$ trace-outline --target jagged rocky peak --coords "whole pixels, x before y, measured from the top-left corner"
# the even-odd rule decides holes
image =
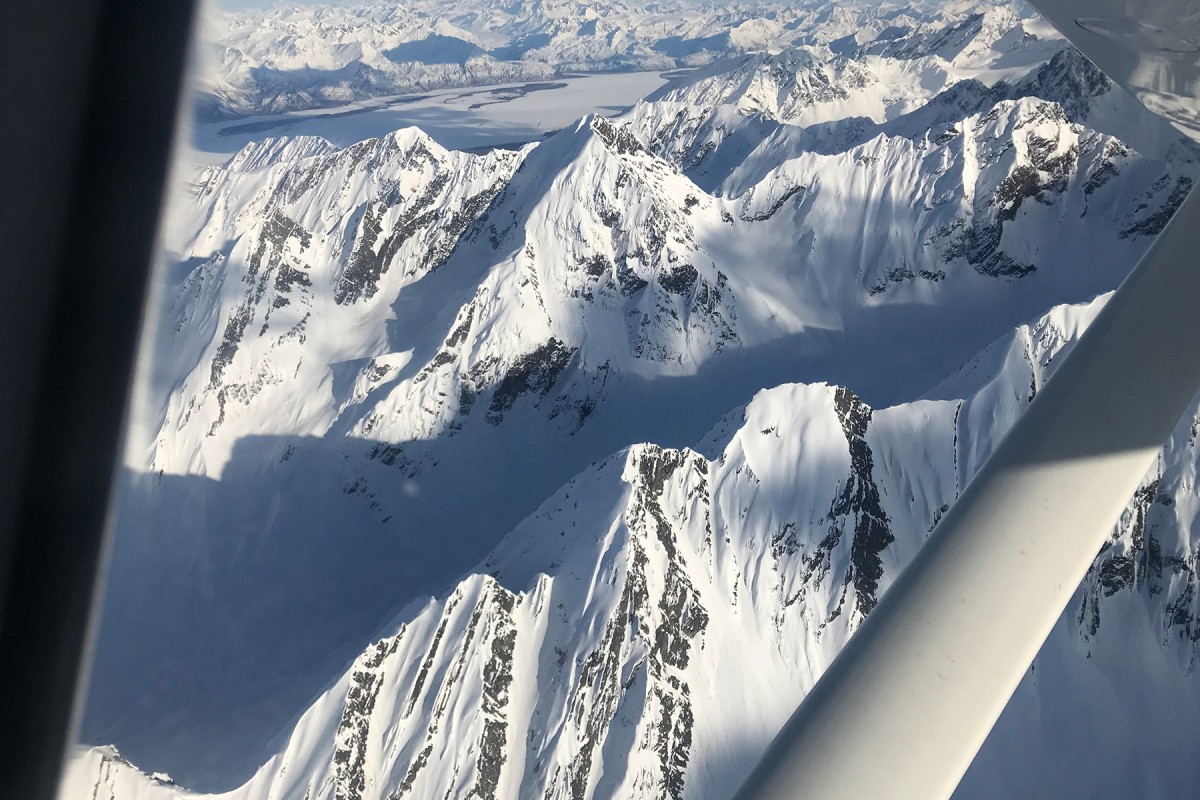
[[[1116,138],[1071,121],[1058,103],[1029,96],[1014,98],[974,82],[940,95],[926,107],[861,133],[858,144],[814,148],[809,129],[777,125],[747,152],[738,148],[757,127],[745,121],[745,135],[730,135],[709,154],[710,177],[722,162],[739,158],[715,192],[731,196],[737,217],[748,223],[795,226],[812,231],[805,262],[814,265],[855,265],[857,271],[842,269],[836,272],[850,287],[850,274],[855,272],[870,303],[950,292],[962,268],[988,279],[1016,280],[1044,268],[1061,269],[1079,261],[1078,250],[1100,237],[1113,243],[1134,238],[1157,225],[1177,207],[1181,186],[1189,186],[1191,167],[1187,162],[1164,162],[1142,156]],[[1072,238],[1076,250],[1067,249],[1064,230],[1091,228],[1098,213],[1123,222]],[[892,238],[878,236],[867,220],[885,218],[913,234]],[[847,300],[826,281],[814,282],[813,290],[828,293],[827,306],[841,307]],[[857,223],[863,221],[858,238],[833,234]],[[1053,258],[1047,253],[1061,241],[1064,252]]]
[[[1017,92],[1053,101],[1062,106],[1069,117],[1076,121],[1087,121],[1093,99],[1112,91],[1113,83],[1098,68],[1075,48],[1068,45],[1059,51],[1042,67],[1015,84]]]
[[[579,128],[588,127],[615,154],[624,155],[649,154],[646,149],[627,126],[598,114],[593,114],[585,117],[579,124]]]
[[[813,106],[846,100],[878,81],[878,77],[863,63],[833,54],[827,47],[803,47],[788,50],[778,54],[757,54],[744,57],[731,68],[728,64],[720,63],[679,85],[670,84],[648,99],[652,102],[683,103],[695,109],[710,111],[721,105],[731,104],[744,114],[758,114],[783,122],[796,120]]]
[[[395,264],[403,264],[403,279],[413,280],[436,269],[444,263],[469,227],[483,214],[509,178],[518,158],[514,155],[473,157],[444,149],[417,128],[405,128],[379,140],[380,153],[367,156],[369,171],[374,172],[374,163],[396,153],[405,171],[388,182],[386,190],[364,208],[353,249],[333,287],[333,299],[343,305],[370,299],[377,293],[382,276]],[[427,231],[435,234],[422,257],[411,258],[407,245]],[[464,196],[455,190],[464,183],[474,190]]]
[[[1071,615],[1089,649],[1103,647],[1107,636],[1119,636],[1132,606],[1135,617],[1149,628],[1150,637],[1191,676],[1200,662],[1200,547],[1190,533],[1196,523],[1195,484],[1200,465],[1197,440],[1200,429],[1200,400],[1194,400],[1174,429],[1160,457],[1143,482],[1087,574],[1073,604],[1066,613]]]
[[[1117,140],[1071,123],[1060,104],[1031,97],[1000,101],[985,112],[968,117],[939,140],[956,154],[954,173],[963,181],[958,191],[970,208],[936,230],[931,241],[940,242],[945,260],[964,258],[977,273],[990,277],[1019,278],[1034,273],[1040,266],[1032,256],[1034,248],[1018,245],[1007,232],[1016,226],[1020,217],[1036,212],[1030,202],[1046,207],[1077,208],[1080,218],[1087,216],[1091,195],[1119,174],[1130,151]]]
[[[249,143],[231,157],[222,167],[229,172],[249,172],[269,167],[279,163],[284,163],[314,156],[326,155],[338,150],[333,144],[318,136],[301,135],[269,138]]]
[[[620,119],[593,113],[582,117],[573,125],[554,134],[531,152],[530,169],[566,171],[575,163],[590,163],[597,168],[604,168],[609,164],[642,164],[645,169],[657,170],[661,167],[639,138],[634,135],[630,126]]]
[[[655,151],[704,182],[726,178],[740,160],[770,161],[766,144],[787,156],[801,152],[842,153],[866,142],[880,133],[943,140],[957,134],[957,123],[968,116],[989,110],[996,102],[1034,95],[1069,105],[1073,120],[1080,121],[1109,86],[1067,45],[1058,41],[1030,44],[1019,19],[1000,14],[994,25],[1013,25],[1003,39],[1015,39],[1011,46],[1028,52],[985,50],[981,63],[999,59],[1025,65],[1005,68],[1012,82],[990,79],[986,83],[972,76],[988,72],[981,65],[951,67],[936,58],[922,57],[915,62],[895,57],[861,53],[853,57],[835,56],[825,47],[788,50],[780,54],[747,57],[736,63],[716,65],[690,78],[668,85],[628,114],[641,137]]]
[[[717,203],[658,157],[652,155],[625,124],[594,115],[581,121],[574,131],[556,136],[532,152],[502,199],[514,222],[492,234],[509,249],[522,244],[522,253],[543,278],[563,282],[556,274],[566,270],[567,293],[571,299],[593,302],[596,292],[615,288],[623,298],[633,297],[652,285],[681,296],[692,296],[700,278],[715,281],[711,257],[704,254],[697,240],[697,227],[717,217]],[[498,209],[491,217],[503,222],[504,212]],[[563,236],[562,230],[573,230],[573,236]]]
[[[995,390],[1013,392],[1011,401],[994,401],[997,406],[1010,404],[1017,401],[1031,401],[1092,320],[1099,312],[1112,293],[1104,293],[1088,303],[1058,306],[1035,321],[1018,326],[1010,335],[999,338],[981,351],[927,393],[925,399],[943,399],[973,396]]]
[[[401,288],[440,268],[515,171],[522,155],[502,150],[480,155],[446,150],[414,127],[327,153],[317,141],[281,141],[238,156],[243,165],[276,159],[271,169],[212,170],[197,202],[185,254],[189,270],[166,309],[176,326],[168,345],[196,364],[170,398],[164,398],[164,429],[177,429],[177,436],[159,438],[153,458],[158,469],[179,469],[186,464],[218,470],[240,434],[271,432],[277,426],[259,420],[256,413],[268,403],[282,403],[292,410],[290,422],[278,421],[289,433],[323,434],[336,416],[339,404],[328,383],[329,363],[388,354],[388,309]],[[312,359],[314,342],[323,359]],[[308,150],[317,154],[285,160]]]
[[[995,206],[999,220],[1010,221],[1016,217],[1022,203],[1027,199],[1040,197],[1044,192],[1059,194],[1065,191],[1067,182],[1079,165],[1081,130],[1072,126],[1061,106],[1056,103],[1032,98],[1001,102],[974,120],[976,150],[976,162],[981,171],[1000,170],[1008,173],[997,184],[990,202]]]
[[[954,82],[929,99],[926,104],[878,128],[913,138],[929,137],[937,141],[951,138],[958,133],[958,123],[972,115],[986,112],[1002,101],[1030,98],[1057,103],[1072,123],[1085,123],[1097,100],[1111,91],[1113,84],[1076,50],[1065,44],[1049,60],[1015,82],[1000,80],[989,84],[972,77]]]
[[[405,437],[413,434],[389,409],[408,407],[416,398],[429,415],[420,419],[421,430],[461,430],[478,408],[487,423],[498,426],[510,412],[530,405],[571,432],[581,426],[599,403],[608,382],[629,371],[662,372],[693,369],[720,349],[737,342],[735,302],[726,277],[697,239],[697,226],[722,224],[717,202],[644,148],[625,125],[595,115],[533,149],[466,241],[458,263],[487,265],[467,300],[459,307],[434,357],[412,378],[394,384],[380,408],[368,412],[354,430],[373,436]]]
[[[857,53],[861,56],[877,56],[905,60],[933,58],[950,61],[975,57],[991,49],[1014,49],[1036,38],[1022,29],[1022,16],[1016,6],[997,5],[969,11],[962,14],[945,16],[910,27],[896,26],[882,33],[873,41],[863,46]]]

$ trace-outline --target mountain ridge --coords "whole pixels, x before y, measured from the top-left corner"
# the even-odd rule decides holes
[[[773,719],[753,740],[760,750],[793,704],[813,682],[986,456],[1105,298],[1087,305],[1057,309],[992,346],[1005,354],[994,373],[969,364],[956,380],[979,387],[968,399],[927,400],[875,411],[842,387],[792,385],[765,390],[717,424],[693,451],[638,444],[576,475],[513,532],[476,573],[373,644],[303,718],[286,749],[233,797],[402,797],[455,787],[462,796],[720,797],[732,790],[751,762],[718,766],[739,718]],[[1156,556],[1150,517],[1172,507],[1198,462],[1193,431],[1200,408],[1193,408],[1174,433],[1164,464],[1151,472],[1063,618],[1075,622],[1071,640],[1087,645],[1102,641],[1109,604],[1149,601],[1158,583],[1137,588],[1131,577],[1146,569],[1176,570],[1164,586],[1178,594],[1159,624],[1165,650],[1197,660],[1194,590],[1186,558]],[[70,780],[101,792],[97,797],[163,797],[178,790],[139,774],[108,750],[77,754]],[[478,742],[475,758],[464,761],[454,750],[464,737]],[[628,725],[638,731],[628,764],[606,760],[627,751]],[[738,686],[735,705],[719,702],[715,688]],[[528,728],[524,755],[514,734]]]

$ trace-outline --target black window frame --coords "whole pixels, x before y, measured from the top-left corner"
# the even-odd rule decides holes
[[[24,800],[54,799],[79,712],[94,599],[98,596],[113,486],[123,434],[175,135],[184,116],[181,91],[192,44],[195,0],[4,0],[0,5],[0,343],[0,717],[0,797]]]

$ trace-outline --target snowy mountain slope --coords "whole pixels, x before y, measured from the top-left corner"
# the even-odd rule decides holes
[[[761,115],[776,121],[800,126],[861,117],[880,123],[917,108],[936,93],[965,79],[982,80],[989,85],[1004,80],[1014,81],[1046,62],[1064,47],[1063,41],[1037,17],[1006,6],[988,9],[960,20],[928,22],[911,28],[889,27],[884,40],[850,51],[820,45],[746,55],[732,63],[719,62],[673,82],[648,98],[678,103],[697,115],[724,105],[734,105],[744,115]],[[946,48],[946,40],[957,43],[952,52]],[[1058,99],[1039,93],[1045,99]]]
[[[735,151],[745,141],[752,149],[731,154],[705,145],[689,154],[650,134],[667,110],[650,103],[634,111],[632,124],[659,148],[672,150],[697,182],[732,200],[743,220],[778,214],[790,217],[791,229],[812,232],[810,263],[854,265],[854,273],[868,293],[886,303],[896,291],[910,298],[939,293],[942,280],[955,281],[956,268],[965,263],[981,275],[1015,277],[1074,263],[1103,262],[1103,255],[1080,252],[1090,237],[1073,235],[1078,226],[1090,226],[1093,214],[1120,219],[1125,241],[1137,235],[1136,202],[1122,209],[1104,204],[1148,192],[1173,210],[1192,181],[1193,165],[1177,158],[1172,166],[1138,155],[1121,140],[1070,122],[1059,104],[1028,97],[985,104],[983,109],[921,129],[884,131],[851,147],[828,153],[805,148],[792,127],[771,129],[750,121],[746,135],[735,133],[727,140]],[[826,285],[813,290],[825,296],[824,308],[845,308],[848,303]],[[1057,252],[1047,228],[1056,229],[1071,249]],[[900,117],[895,128],[917,121]],[[881,220],[884,229],[871,230]]]
[[[169,395],[162,435],[150,455],[152,469],[218,472],[233,443],[247,432],[236,423],[283,394],[305,394],[304,405],[281,422],[289,433],[372,433],[386,416],[392,427],[374,438],[423,439],[442,433],[470,410],[477,387],[493,390],[485,419],[495,426],[519,396],[544,393],[578,351],[579,372],[623,355],[620,367],[690,371],[736,336],[730,324],[735,313],[721,293],[726,280],[695,240],[694,226],[724,227],[713,201],[648,153],[623,129],[596,117],[525,155],[496,151],[483,157],[445,151],[414,129],[330,155],[249,173],[225,169],[208,170],[198,189],[198,230],[189,244],[187,275],[170,310],[180,348],[205,347],[197,368]],[[436,301],[399,318],[393,305],[409,286],[440,290]],[[323,340],[315,375],[304,377],[313,338]],[[542,366],[553,371],[544,387],[528,383]],[[439,345],[427,324],[449,327]],[[407,423],[400,410],[414,406],[425,409]],[[591,325],[589,309],[607,321]],[[235,165],[259,156],[239,154]]]
[[[204,471],[209,461],[223,462],[220,447],[248,434],[324,432],[334,417],[330,365],[386,350],[388,306],[372,300],[384,284],[388,295],[439,267],[468,225],[504,186],[517,165],[517,155],[500,149],[481,157],[445,150],[416,129],[408,129],[340,151],[318,141],[274,140],[246,147],[224,168],[208,168],[197,183],[197,211],[201,227],[191,240],[186,273],[166,314],[176,334],[164,336],[172,364],[200,364],[171,388],[151,464],[172,471]],[[296,400],[276,426],[240,425],[243,406],[276,403],[281,393]],[[322,339],[322,360],[314,365],[304,344],[314,335]],[[298,387],[314,388],[313,394],[299,398]],[[285,158],[300,151],[299,167]],[[365,371],[384,369],[376,363]]]
[[[671,83],[624,115],[647,145],[709,189],[725,195],[738,194],[761,175],[761,166],[751,177],[730,182],[729,174],[759,161],[771,165],[809,152],[830,155],[845,152],[882,134],[941,144],[958,133],[958,124],[971,115],[988,111],[999,101],[1035,98],[1058,103],[1069,121],[1118,138],[1147,157],[1186,158],[1193,149],[1166,121],[1145,112],[1138,103],[1115,86],[1073,48],[1056,41],[1048,60],[1033,62],[1003,79],[985,83],[973,75],[938,74],[930,85],[928,71],[907,61],[853,60],[812,49],[746,58],[686,81]],[[837,80],[846,71],[853,80]]]
[[[1119,140],[1070,122],[1057,103],[1028,98],[998,101],[932,137],[882,134],[845,152],[784,157],[765,173],[773,138],[734,170],[724,184],[746,187],[726,199],[711,195],[645,148],[629,127],[595,116],[531,149],[476,156],[444,150],[413,128],[341,151],[291,161],[261,154],[320,146],[307,141],[260,144],[200,178],[185,262],[190,267],[169,313],[175,324],[172,363],[197,365],[171,389],[149,464],[152,471],[219,473],[235,443],[246,434],[350,435],[387,442],[428,442],[482,421],[497,427],[512,408],[532,406],[566,433],[578,431],[611,385],[625,378],[694,374],[727,348],[746,349],[813,329],[837,330],[881,304],[978,299],[983,279],[1041,278],[1045,290],[1079,298],[1115,282],[1175,208],[1192,179],[1194,163],[1144,158]],[[279,403],[290,412],[265,428],[258,425],[261,408]]]
[[[991,346],[934,393],[971,389],[966,399],[929,399],[874,411],[849,390],[825,385],[787,385],[765,391],[725,418],[693,448],[678,450],[643,443],[616,454],[576,476],[511,533],[482,566],[451,593],[402,615],[392,633],[377,642],[304,714],[282,751],[228,798],[302,797],[321,798],[462,797],[727,797],[794,706],[840,648],[1103,302],[1059,309]],[[1176,759],[1168,731],[1136,746],[1136,761],[1118,755],[1127,742],[1099,731],[1073,730],[1078,743],[1056,741],[1052,732],[1076,721],[1055,716],[1052,702],[1036,713],[1039,697],[1069,708],[1104,698],[1103,719],[1126,727],[1147,712],[1182,721],[1198,709],[1195,573],[1194,482],[1198,459],[1194,432],[1200,408],[1191,409],[1093,568],[958,796],[1007,796],[1065,782],[1092,797],[1170,797],[1196,780],[1194,760]],[[64,795],[124,798],[193,797],[142,774],[111,751],[92,749],[74,757]],[[1107,695],[1107,688],[1140,672],[1181,693],[1149,695],[1150,708]],[[991,752],[1020,751],[1021,770]],[[1019,746],[1032,735],[1047,745],[1039,752]],[[1130,653],[1129,636],[1153,645]]]
[[[913,107],[861,142],[837,148],[796,147],[809,130],[739,113],[737,92],[723,93],[717,112],[749,147],[712,154],[726,174],[681,165],[671,148],[648,147],[641,122],[591,118],[521,152],[474,155],[444,150],[413,129],[339,150],[311,137],[263,141],[201,175],[184,220],[164,318],[155,386],[123,491],[116,552],[85,735],[91,743],[115,742],[134,761],[207,789],[239,786],[275,748],[270,741],[378,631],[379,625],[418,596],[443,594],[567,477],[634,441],[681,448],[697,441],[715,418],[763,388],[795,381],[843,383],[877,407],[913,399],[998,334],[1056,302],[1085,300],[1116,285],[1160,228],[1195,171],[1187,152],[1169,147],[1148,154],[1088,125],[1109,97],[1063,56],[1012,79],[1028,89],[1018,98],[960,80],[961,103],[932,84]],[[663,99],[640,107],[647,120],[666,120],[676,109]]]

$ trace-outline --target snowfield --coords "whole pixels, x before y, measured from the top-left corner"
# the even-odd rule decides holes
[[[240,132],[237,152],[200,168],[175,204],[154,359],[126,456],[113,558],[82,739],[67,769],[63,800],[480,798],[726,798],[1186,196],[1200,171],[1199,153],[1018,6],[688,6],[529,2],[494,11],[428,10],[338,6],[247,13],[229,23],[244,69],[220,85],[227,112],[290,111],[208,125],[287,125]],[[1025,796],[1188,798],[1200,782],[1192,724],[1200,710],[1196,516],[1200,399],[1178,425],[955,796],[968,799]],[[273,96],[264,74],[329,75],[395,50],[443,69],[452,56],[538,69],[620,62],[632,69],[696,66],[659,87],[657,73],[585,78],[476,110],[463,89],[439,94],[495,139],[543,124],[556,132],[510,148],[466,148],[475,132],[388,126],[422,105],[380,107],[378,85],[350,98],[365,113],[331,117],[332,88]],[[553,99],[612,106],[566,123]],[[644,78],[646,98],[626,96]]]

